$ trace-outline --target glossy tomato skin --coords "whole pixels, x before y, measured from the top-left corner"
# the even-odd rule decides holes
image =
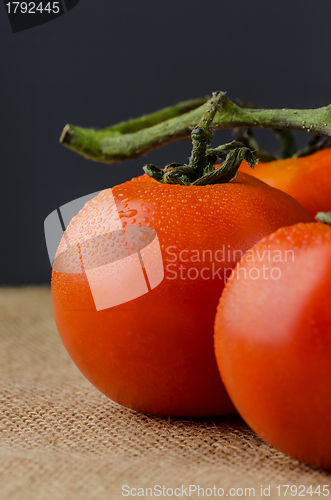
[[[313,217],[320,211],[326,212],[331,211],[331,148],[327,148],[305,157],[282,159],[266,163],[259,162],[252,171],[246,162],[243,162],[239,170],[248,173],[272,186],[285,192],[300,202]]]
[[[283,228],[259,241],[237,265],[231,278],[227,283],[219,303],[215,323],[215,351],[220,373],[231,398],[242,417],[267,442],[288,455],[312,465],[331,469],[331,310],[330,306],[331,288],[331,227],[318,223],[312,223]]]
[[[159,184],[145,175],[111,189],[123,225],[145,225],[156,229],[162,252],[165,276],[162,282],[150,292],[131,301],[105,310],[96,311],[85,274],[66,274],[53,271],[52,282],[52,299],[55,320],[63,342],[73,360],[85,376],[101,391],[116,402],[139,411],[160,415],[203,416],[231,413],[235,411],[220,379],[213,350],[213,325],[217,303],[224,285],[224,273],[229,273],[242,253],[262,237],[279,227],[300,221],[310,221],[311,217],[295,200],[246,174],[240,174],[234,183],[201,187]],[[76,242],[102,231],[107,231],[107,220],[98,215],[98,208],[106,202],[110,190],[106,190],[88,204],[72,221],[66,231],[70,240]],[[228,259],[227,250],[232,253]]]

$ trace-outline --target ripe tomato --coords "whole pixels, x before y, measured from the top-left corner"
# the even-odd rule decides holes
[[[224,290],[218,306],[215,324],[215,352],[222,379],[237,410],[249,425],[266,441],[288,455],[312,465],[331,469],[331,310],[330,306],[331,288],[331,227],[318,223],[300,224],[290,227],[282,228],[258,242],[237,265]]]
[[[127,302],[97,312],[84,269],[75,273],[65,273],[53,269],[52,282],[52,297],[55,320],[64,345],[80,370],[96,387],[110,398],[123,405],[146,413],[181,416],[199,416],[231,413],[235,411],[220,379],[213,350],[213,325],[217,303],[224,285],[224,278],[247,249],[264,236],[282,226],[313,219],[299,203],[281,191],[272,188],[248,175],[241,173],[232,183],[201,186],[189,186],[159,183],[146,175],[104,191],[85,206],[69,225],[65,234],[72,245],[80,244],[93,236],[111,231],[110,215],[116,207],[123,226],[148,226],[155,229],[161,246],[164,269],[164,279],[159,285],[147,293]]]
[[[302,204],[313,217],[320,211],[327,212],[331,210],[331,148],[327,148],[305,157],[283,159],[266,163],[259,162],[252,172],[246,162],[243,162],[239,170],[248,173],[272,186],[285,192],[290,195]]]

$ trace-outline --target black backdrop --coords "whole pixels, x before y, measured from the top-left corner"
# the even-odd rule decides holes
[[[235,97],[267,107],[317,107],[331,103],[330,27],[331,11],[330,0],[312,0],[270,2],[255,0],[193,2],[185,0],[150,1],[80,0],[75,8],[55,20],[28,30],[12,33],[4,6],[0,6],[1,136],[1,253],[0,284],[46,283],[50,281],[51,271],[44,240],[43,223],[46,216],[57,207],[80,196],[115,185],[139,174],[144,163],[155,163],[161,167],[169,161],[185,161],[190,153],[190,141],[172,144],[134,161],[108,165],[91,162],[63,147],[58,141],[62,128],[67,122],[89,127],[102,127],[155,110],[179,101],[208,94],[215,90],[227,90],[229,97]],[[262,133],[261,140],[271,141],[267,133]],[[221,141],[226,131],[216,134]],[[268,145],[273,148],[278,144],[272,142]]]

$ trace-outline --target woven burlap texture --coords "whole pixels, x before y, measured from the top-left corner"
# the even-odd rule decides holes
[[[141,414],[119,406],[106,398],[87,382],[71,361],[60,341],[52,314],[50,287],[0,288],[0,346],[1,408],[0,499],[21,500],[47,500],[60,499],[99,500],[142,497],[168,498],[172,496],[185,498],[218,497],[224,489],[224,496],[253,496],[253,491],[244,488],[254,488],[256,497],[261,497],[261,484],[266,495],[270,491],[270,498],[279,498],[277,485],[316,486],[331,483],[330,473],[307,466],[284,455],[266,444],[248,428],[238,416],[208,419],[160,418]]]

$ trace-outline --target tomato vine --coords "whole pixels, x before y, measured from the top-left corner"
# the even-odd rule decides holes
[[[193,129],[197,126],[207,107],[207,98],[186,101],[163,109],[140,118],[124,122],[99,130],[68,124],[63,130],[60,140],[64,145],[88,158],[102,162],[115,162],[124,161],[140,157],[152,150],[174,141],[189,137]],[[224,99],[213,120],[213,129],[240,128],[268,128],[280,133],[285,145],[285,150],[294,152],[288,130],[302,130],[314,136],[331,137],[331,105],[315,109],[302,110],[298,109],[261,109],[234,99],[230,100],[223,92]]]

